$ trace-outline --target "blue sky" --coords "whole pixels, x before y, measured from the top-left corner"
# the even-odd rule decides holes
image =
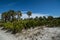
[[[33,12],[31,13],[37,14],[46,15],[59,16],[60,16],[60,0],[0,0],[0,13],[5,12],[3,11],[7,11],[11,9],[12,9],[16,11],[20,10],[23,11],[29,11],[29,10]]]

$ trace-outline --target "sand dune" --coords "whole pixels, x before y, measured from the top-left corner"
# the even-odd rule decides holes
[[[33,29],[29,29],[24,32],[24,30],[21,34],[20,32],[20,35],[16,37],[16,35],[14,35],[8,32],[9,33],[5,33],[6,31],[5,29],[5,31],[0,29],[0,40],[60,40],[60,28],[44,28],[44,30],[41,30],[40,28],[37,28]]]
[[[60,40],[60,28],[56,27],[57,28],[45,28],[42,30],[38,28],[33,29],[29,29],[32,31],[27,31],[27,32],[20,35],[19,39],[22,40],[20,39],[25,40]]]

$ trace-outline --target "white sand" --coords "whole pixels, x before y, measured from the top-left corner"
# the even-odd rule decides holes
[[[5,32],[3,29],[2,31],[0,27],[0,40],[17,40],[17,39],[14,35],[10,33],[6,33],[6,29]]]
[[[23,31],[17,38],[15,36],[17,35],[14,36],[13,34],[9,33],[4,33],[7,31],[1,30],[0,31],[0,40],[60,40],[60,28],[44,28],[44,30],[39,29],[41,28],[36,28],[34,29],[30,29],[26,31],[24,29],[24,33]]]
[[[37,28],[33,29],[29,29],[33,31],[27,31],[27,32],[20,35],[19,38],[21,40],[21,39],[24,40],[60,40],[60,28],[44,28],[44,30],[38,29],[40,28]]]

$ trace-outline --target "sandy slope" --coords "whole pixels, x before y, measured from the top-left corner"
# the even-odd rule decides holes
[[[0,30],[0,40],[60,40],[60,28],[44,28],[44,30],[42,30],[39,28],[34,28],[36,29],[31,29],[25,30],[21,33],[20,34],[20,35],[16,37],[16,35],[14,36],[13,34],[9,33],[5,33],[6,31],[7,30],[3,31],[5,30]]]
[[[5,34],[6,30],[4,31],[3,29],[2,31],[0,27],[0,40],[17,40],[15,36],[10,33],[6,33]]]
[[[29,29],[33,31],[27,31],[27,32],[20,35],[19,39],[22,40],[20,39],[25,40],[60,40],[60,28],[44,28],[44,30],[42,30],[38,28],[34,29]]]

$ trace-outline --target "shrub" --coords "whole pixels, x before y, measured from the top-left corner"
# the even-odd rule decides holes
[[[14,21],[13,24],[13,33],[20,32],[21,32],[21,31],[24,27],[22,21],[20,22],[21,21],[16,22],[18,21]]]
[[[7,23],[4,23],[4,28],[7,29],[11,29],[12,31],[13,27],[13,23],[9,22],[5,22]]]

